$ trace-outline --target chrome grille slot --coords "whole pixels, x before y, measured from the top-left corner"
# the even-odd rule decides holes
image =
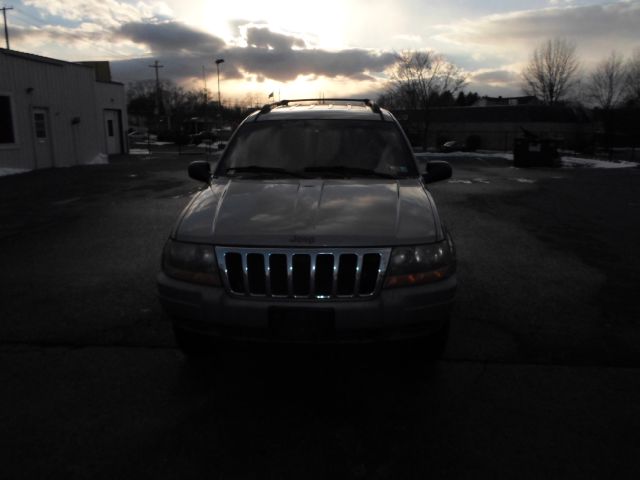
[[[251,253],[246,255],[247,263],[247,272],[249,291],[251,294],[264,295],[266,292],[266,278],[264,266],[264,255],[257,253]]]
[[[356,273],[358,257],[354,254],[340,254],[337,283],[337,294],[340,296],[348,296],[354,294],[356,285]]]
[[[271,274],[271,294],[275,296],[287,296],[287,259],[286,254],[270,254],[269,257],[269,262]]]
[[[360,298],[373,296],[380,290],[390,255],[391,248],[307,249],[253,248],[216,247],[216,253],[225,288],[234,295],[257,297],[308,299]]]
[[[245,290],[243,281],[244,275],[243,276],[242,257],[239,253],[230,252],[225,255],[225,264],[227,268],[227,278],[230,291],[238,293],[245,293]]]
[[[312,257],[307,254],[293,254],[293,292],[294,296],[307,296],[310,294],[311,264]]]
[[[330,296],[332,292],[334,261],[334,256],[330,254],[320,254],[316,256],[316,269],[315,282],[316,286],[315,291],[318,296]]]
[[[361,294],[369,294],[373,293],[376,287],[376,280],[380,262],[380,255],[370,254],[363,255],[362,260],[359,290]]]

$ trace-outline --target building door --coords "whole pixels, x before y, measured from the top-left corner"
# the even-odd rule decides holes
[[[104,117],[106,141],[107,150],[107,154],[118,154],[123,152],[121,146],[122,144],[119,111],[115,110],[104,110]]]
[[[49,111],[45,108],[33,108],[33,116],[34,134],[35,138],[34,147],[36,164],[36,168],[49,168],[54,166],[53,158],[52,141],[50,134]]]

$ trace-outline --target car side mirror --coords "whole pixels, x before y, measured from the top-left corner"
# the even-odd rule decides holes
[[[188,169],[188,173],[191,178],[202,182],[209,183],[211,178],[211,169],[210,164],[206,161],[194,161],[189,164]]]
[[[425,184],[426,183],[431,183],[447,179],[452,176],[452,169],[449,163],[445,161],[438,161],[434,160],[427,163],[427,172],[421,176]]]

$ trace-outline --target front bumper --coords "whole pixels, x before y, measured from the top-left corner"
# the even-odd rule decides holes
[[[370,299],[342,299],[330,301],[241,297],[229,295],[223,288],[193,284],[173,279],[160,272],[157,278],[159,299],[164,309],[172,319],[176,327],[196,333],[232,340],[293,343],[302,342],[325,343],[341,343],[400,340],[423,336],[440,330],[447,320],[455,293],[457,281],[455,275],[439,282],[425,285],[382,290],[378,296]],[[310,335],[298,335],[299,330],[287,333],[275,326],[274,311],[282,312],[293,311],[302,322],[322,316],[323,328]]]

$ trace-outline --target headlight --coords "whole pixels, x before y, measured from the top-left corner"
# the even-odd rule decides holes
[[[397,247],[393,249],[384,288],[389,288],[429,283],[445,279],[455,272],[456,264],[453,244],[448,237],[445,241],[434,244],[417,246]]]
[[[164,273],[173,278],[190,282],[219,286],[221,285],[219,272],[215,255],[215,251],[213,246],[200,244],[186,243],[179,242],[169,239],[166,244],[163,253],[162,265]]]

